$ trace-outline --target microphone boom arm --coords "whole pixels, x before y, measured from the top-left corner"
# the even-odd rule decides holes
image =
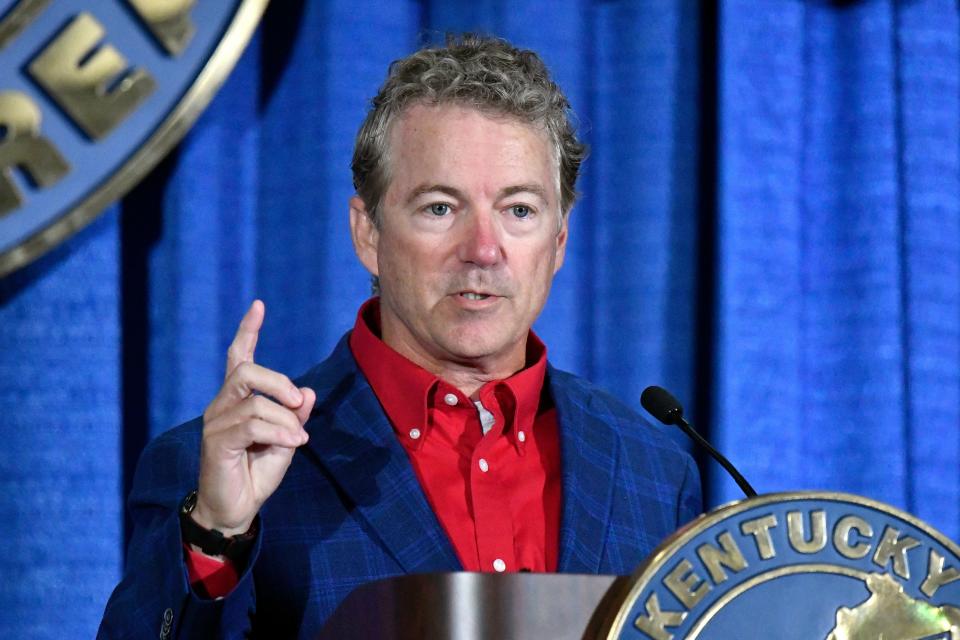
[[[675,424],[687,435],[701,446],[707,450],[710,454],[733,478],[742,491],[745,493],[748,498],[756,497],[757,493],[751,485],[729,461],[729,460],[713,447],[710,443],[691,427],[688,421],[681,416]]]

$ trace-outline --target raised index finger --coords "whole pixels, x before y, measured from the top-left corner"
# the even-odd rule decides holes
[[[265,315],[265,307],[263,302],[257,298],[251,305],[241,320],[239,327],[233,341],[228,349],[225,376],[225,380],[234,370],[238,365],[244,362],[253,362],[255,350]]]

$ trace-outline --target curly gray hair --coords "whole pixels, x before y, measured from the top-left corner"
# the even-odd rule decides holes
[[[544,63],[534,51],[518,49],[502,39],[466,34],[460,36],[447,36],[446,46],[422,49],[390,65],[387,79],[381,87],[357,135],[352,162],[354,186],[375,224],[379,225],[379,211],[389,183],[388,142],[391,125],[404,109],[414,103],[436,104],[455,103],[467,105],[492,114],[509,116],[542,128],[547,132],[559,164],[560,208],[563,216],[568,214],[577,197],[576,181],[588,148],[576,138],[570,105],[560,89],[551,79]]]

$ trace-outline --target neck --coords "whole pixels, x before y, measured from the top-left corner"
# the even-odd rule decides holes
[[[486,371],[478,368],[471,368],[445,367],[439,370],[427,366],[423,363],[416,363],[456,388],[472,400],[479,400],[479,389],[490,381],[506,379],[521,369],[522,365],[512,369],[508,369],[501,372]]]

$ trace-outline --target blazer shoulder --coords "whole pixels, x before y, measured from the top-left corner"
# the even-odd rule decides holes
[[[698,469],[691,455],[669,432],[665,425],[654,424],[620,399],[583,378],[551,368],[548,372],[551,391],[559,412],[561,437],[569,442],[570,460],[590,460],[592,474],[596,475],[597,463],[615,467],[613,496],[612,521],[626,528],[610,534],[612,543],[630,547],[633,541],[643,540],[634,559],[638,561],[651,551],[659,541],[678,527],[700,513],[702,500]],[[627,565],[615,565],[617,571],[629,569]],[[584,452],[577,456],[578,446]]]
[[[346,387],[351,387],[358,377],[363,378],[349,345],[350,332],[346,332],[341,338],[328,357],[294,380],[295,384],[312,388],[317,393],[317,407],[322,406],[330,396],[339,396],[341,391]]]
[[[667,427],[651,421],[616,396],[586,379],[571,373],[551,367],[547,370],[553,396],[566,396],[566,401],[575,403],[586,413],[597,420],[606,424],[615,430],[623,443],[628,446],[656,447],[664,452],[686,458],[690,457],[688,452],[670,435]]]

